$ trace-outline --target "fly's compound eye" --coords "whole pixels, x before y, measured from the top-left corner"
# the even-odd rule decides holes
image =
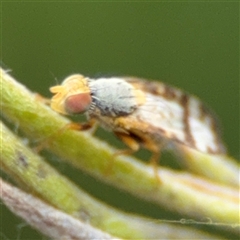
[[[64,102],[66,112],[70,114],[78,114],[86,112],[90,106],[92,102],[92,100],[91,96],[89,92],[85,93],[81,93],[69,96],[65,101],[65,104]]]

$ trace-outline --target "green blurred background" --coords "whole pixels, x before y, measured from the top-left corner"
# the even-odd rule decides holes
[[[239,3],[227,2],[99,2],[2,2],[1,43],[1,59],[3,68],[11,69],[13,75],[29,88],[45,96],[50,97],[49,87],[55,85],[68,75],[75,73],[81,73],[90,77],[131,75],[151,79],[157,79],[176,86],[198,96],[212,108],[219,117],[222,126],[223,138],[228,147],[230,155],[239,159]],[[136,199],[103,186],[100,193],[96,194],[93,186],[100,184],[93,179],[88,179],[83,173],[83,179],[87,179],[85,188],[90,189],[90,193],[99,196],[104,200],[108,199],[108,190],[111,203],[128,211],[137,211],[158,218],[163,215],[155,215],[151,212],[162,214],[162,209],[156,211],[151,205],[143,202],[136,203]],[[0,208],[2,221],[0,232],[0,239],[43,239],[38,234],[21,225],[22,221],[14,217],[4,208]],[[62,164],[64,171],[69,167]],[[73,175],[80,177],[77,170]]]

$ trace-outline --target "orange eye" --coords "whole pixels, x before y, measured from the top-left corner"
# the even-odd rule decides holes
[[[81,93],[74,95],[69,96],[65,101],[65,110],[70,114],[76,114],[83,113],[90,107],[92,100],[91,96],[88,91],[88,93]]]

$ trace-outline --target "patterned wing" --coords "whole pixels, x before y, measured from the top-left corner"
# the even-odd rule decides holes
[[[216,120],[214,116],[203,104],[198,98],[187,94],[180,90],[159,82],[152,82],[136,78],[125,78],[126,81],[130,83],[136,88],[141,89],[145,94],[146,100],[144,104],[138,107],[136,111],[127,118],[121,120],[126,122],[122,125],[128,126],[133,132],[141,130],[144,134],[150,134],[156,141],[160,141],[164,138],[171,141],[171,140],[185,145],[197,150],[205,153],[218,154],[224,153],[225,149],[221,141],[219,134]]]

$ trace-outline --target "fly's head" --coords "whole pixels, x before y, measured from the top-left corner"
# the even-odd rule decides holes
[[[62,114],[78,114],[86,112],[90,107],[92,103],[92,99],[90,91],[88,84],[88,79],[81,75],[77,74],[76,75],[72,75],[67,78],[63,81],[61,85],[58,85],[50,88],[50,90],[54,95],[51,100],[51,107],[53,110]]]

